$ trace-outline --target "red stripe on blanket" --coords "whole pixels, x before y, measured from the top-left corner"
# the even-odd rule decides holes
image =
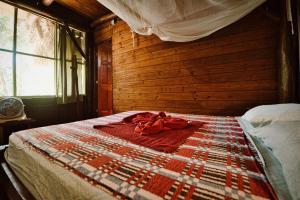
[[[153,176],[143,188],[145,190],[155,194],[159,196],[164,197],[164,196],[170,189],[174,182],[172,179],[165,176],[159,175],[161,174],[157,174]]]

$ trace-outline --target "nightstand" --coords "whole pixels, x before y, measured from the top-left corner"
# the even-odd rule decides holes
[[[8,139],[11,133],[27,129],[31,128],[33,124],[36,120],[29,118],[22,120],[18,120],[5,122],[0,124],[0,145],[7,144],[8,144]]]

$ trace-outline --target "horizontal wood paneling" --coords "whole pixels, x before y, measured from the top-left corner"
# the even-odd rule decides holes
[[[278,81],[277,56],[279,24],[266,16],[259,10],[257,10],[241,20],[217,32],[210,36],[196,41],[183,43],[164,42],[155,36],[145,36],[135,35],[135,47],[133,43],[132,34],[128,26],[123,22],[116,24],[112,29],[113,69],[113,103],[114,111],[118,112],[135,109],[142,110],[161,110],[184,113],[227,115],[239,115],[255,105],[274,103],[278,102]],[[108,29],[103,29],[95,33],[96,40],[110,34]]]
[[[109,40],[111,40],[112,36],[113,27],[112,26],[110,23],[111,22],[107,22],[103,24],[102,24],[95,29],[94,36],[94,41],[96,45],[100,44],[102,42]]]

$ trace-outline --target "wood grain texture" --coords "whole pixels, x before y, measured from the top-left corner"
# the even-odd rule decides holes
[[[54,0],[58,3],[69,8],[82,15],[94,20],[111,12],[110,10],[109,10],[97,1],[95,0]]]
[[[103,43],[97,47],[98,63],[98,116],[104,116],[113,114],[112,107],[112,46],[111,41],[106,41],[108,42]]]
[[[196,41],[183,43],[164,42],[155,36],[145,36],[135,35],[135,47],[133,43],[132,34],[129,27],[123,21],[108,29],[99,30],[95,34],[95,38],[107,37],[112,38],[113,60],[113,104],[114,112],[118,112],[130,110],[159,110],[183,113],[222,115],[240,115],[248,109],[257,105],[274,103],[278,102],[278,74],[277,57],[279,24],[266,16],[258,9],[239,21],[217,32],[210,36]]]
[[[106,22],[96,27],[94,33],[94,43],[97,45],[105,41],[110,40],[112,39],[113,27],[110,23],[111,22]]]

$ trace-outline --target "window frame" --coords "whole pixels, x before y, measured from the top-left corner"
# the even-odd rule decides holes
[[[37,58],[47,59],[55,61],[58,59],[55,56],[56,47],[57,43],[56,41],[58,36],[57,35],[57,31],[55,31],[54,40],[55,40],[54,45],[54,56],[53,58],[51,57],[22,52],[21,51],[17,51],[17,32],[18,14],[18,10],[20,9],[24,11],[28,12],[37,16],[42,17],[48,20],[54,21],[56,23],[60,23],[50,18],[48,18],[42,15],[40,15],[34,12],[32,12],[26,9],[18,8],[17,6],[9,4],[9,3],[1,1],[1,2],[9,5],[13,7],[14,8],[13,31],[13,46],[12,50],[0,48],[0,52],[5,52],[12,53],[12,64],[13,84],[13,88],[12,95],[15,97],[19,97],[23,99],[42,98],[55,98],[58,96],[54,95],[35,95],[27,96],[17,95],[17,74],[16,70],[17,66],[17,54],[29,56]],[[86,62],[81,62],[77,61],[77,63],[82,65],[86,65]],[[76,28],[71,27],[73,29],[86,33],[85,31],[76,29]],[[86,89],[85,90],[85,94],[79,94],[79,96],[86,96]],[[72,60],[70,60],[66,59],[66,62],[72,62]],[[54,76],[55,81],[56,83],[56,72]],[[86,82],[86,73],[85,75],[85,82]],[[86,87],[86,83],[85,83],[85,87]]]

